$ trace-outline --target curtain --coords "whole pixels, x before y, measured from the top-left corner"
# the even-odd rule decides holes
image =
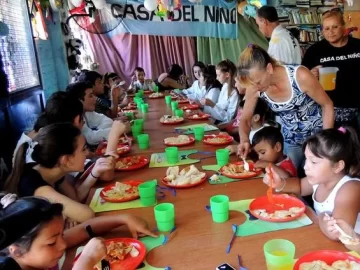
[[[172,64],[176,63],[183,67],[185,74],[192,77],[192,66],[196,59],[196,42],[195,38],[183,37],[151,36],[124,34],[114,36],[110,38],[105,35],[99,35],[86,33],[91,49],[94,55],[94,61],[100,63],[99,72],[103,74],[107,72],[116,72],[124,80],[128,83],[130,83],[136,67],[143,67],[146,74],[146,78],[156,79],[161,73],[167,72],[168,67]]]
[[[197,37],[197,46],[198,60],[203,62],[207,64],[216,64],[225,59],[228,59],[237,64],[239,56],[243,49],[250,43],[258,44],[266,50],[268,46],[268,42],[262,34],[258,29],[258,27],[253,19],[247,20],[242,16],[238,14],[238,39],[224,39],[201,37]]]

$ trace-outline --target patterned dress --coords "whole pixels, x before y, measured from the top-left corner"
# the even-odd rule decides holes
[[[270,109],[276,113],[281,118],[282,124],[282,134],[283,134],[285,143],[296,146],[301,146],[308,137],[318,132],[323,128],[322,115],[322,111],[320,105],[317,103],[305,93],[301,91],[296,79],[296,72],[299,67],[298,65],[284,65],[287,72],[288,77],[292,90],[292,96],[287,102],[275,102],[270,99],[264,91],[259,96],[266,101]]]

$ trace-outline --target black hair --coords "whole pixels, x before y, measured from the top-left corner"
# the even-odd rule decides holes
[[[255,107],[253,115],[259,114],[257,115],[259,115],[261,119],[265,116],[268,110],[268,106],[266,102],[263,99],[259,98],[258,98],[257,103]]]
[[[192,72],[194,69],[194,67],[199,67],[202,72],[206,67],[204,63],[200,61],[196,61],[193,65],[192,68]]]
[[[343,127],[339,129],[335,129],[335,128],[323,130],[309,138],[303,145],[303,151],[307,147],[316,157],[328,159],[330,161],[334,163],[338,162],[341,160],[343,160],[345,164],[344,171],[345,175],[348,175],[352,177],[360,177],[360,146],[357,134],[353,128],[349,127]]]
[[[168,72],[169,77],[175,80],[179,80],[180,76],[184,74],[182,67],[180,65],[176,64],[173,64],[169,67]]]
[[[64,92],[60,91],[52,94],[48,100],[45,108],[45,112],[47,120],[47,125],[56,123],[69,122],[73,124],[76,117],[83,117],[83,107],[82,103],[79,99],[72,97],[69,92]],[[41,126],[44,127],[45,125]]]
[[[77,138],[81,135],[81,131],[70,123],[56,123],[45,127],[39,130],[39,132],[32,141],[38,144],[33,146],[33,151],[31,157],[35,163],[47,168],[54,168],[57,164],[61,156],[68,155],[72,155],[75,151],[77,147]],[[5,190],[12,193],[17,193],[18,185],[21,176],[23,172],[26,154],[26,150],[29,146],[29,143],[24,143],[19,148],[15,156],[14,166],[12,171],[5,183]]]
[[[0,247],[6,255],[9,255],[6,247],[12,245],[16,245],[18,248],[14,256],[20,257],[29,251],[34,240],[45,225],[56,217],[62,217],[63,205],[58,203],[50,203],[48,200],[36,197],[24,197],[13,202],[4,209],[0,204]],[[0,199],[5,195],[6,194],[1,194]],[[16,229],[14,229],[14,224],[16,224]]]
[[[272,126],[266,126],[268,127],[264,127],[255,133],[252,140],[252,144],[253,148],[255,146],[262,141],[266,141],[267,142],[273,147],[277,144],[275,143],[280,143],[282,151],[283,151],[284,147],[284,139],[280,129]]]
[[[141,67],[136,67],[135,70],[135,72],[143,72],[145,75],[145,72],[143,68]]]
[[[267,5],[263,6],[259,9],[257,11],[257,16],[264,19],[268,20],[270,22],[275,22],[279,21],[279,19],[277,11],[275,7],[271,6],[265,6]]]
[[[49,125],[49,121],[45,112],[41,113],[39,117],[37,119],[34,125],[34,128],[33,128],[35,132],[38,132],[41,128],[46,126]]]
[[[208,66],[201,70],[201,72],[200,72],[204,78],[206,83],[206,89],[207,93],[211,88],[217,88],[221,89],[221,84],[216,78],[216,69],[214,65],[208,65]]]
[[[66,90],[70,95],[71,97],[79,99],[83,101],[84,101],[86,89],[92,89],[93,87],[93,85],[91,83],[87,82],[77,82],[67,86]]]
[[[118,74],[113,72],[108,72],[103,76],[103,80],[104,84],[109,84],[109,80],[111,79],[115,79],[119,78]]]
[[[78,82],[90,82],[94,87],[96,79],[101,79],[102,81],[102,75],[95,71],[85,71],[87,72],[82,72],[78,78]]]

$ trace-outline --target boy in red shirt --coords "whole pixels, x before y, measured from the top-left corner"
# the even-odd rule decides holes
[[[285,178],[297,176],[297,170],[290,158],[283,154],[283,148],[284,140],[279,128],[269,126],[263,128],[257,132],[254,136],[252,140],[252,147],[258,155],[258,160],[255,164],[255,168],[266,168],[271,162],[274,169],[280,176]]]

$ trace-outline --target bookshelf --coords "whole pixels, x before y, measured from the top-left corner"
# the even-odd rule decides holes
[[[323,39],[321,28],[322,14],[335,6],[339,7],[343,7],[343,0],[269,0],[268,4],[273,6],[277,9],[279,17],[279,21],[297,37],[304,53],[309,46]]]

